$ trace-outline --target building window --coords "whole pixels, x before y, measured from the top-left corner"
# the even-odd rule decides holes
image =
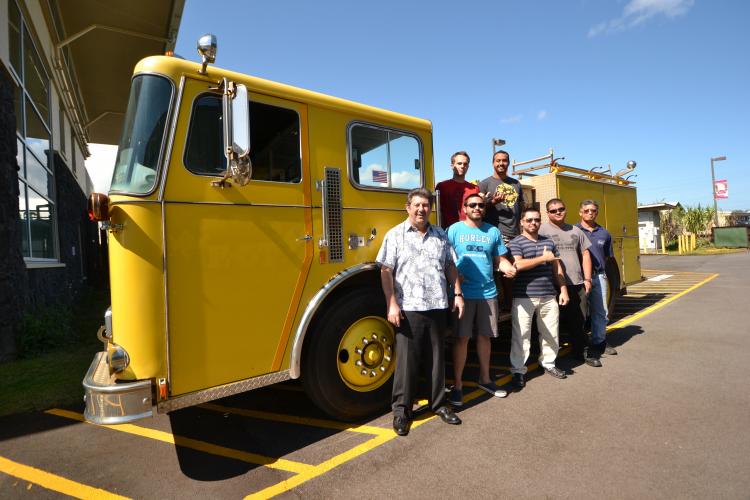
[[[50,158],[51,138],[49,78],[18,6],[14,0],[8,0],[9,40],[11,68],[17,84],[15,91],[15,108],[17,124],[17,162],[19,166],[19,223],[21,231],[21,248],[25,259],[57,259],[56,230],[56,212],[53,168]]]
[[[408,190],[422,186],[422,176],[421,143],[416,136],[400,131],[367,124],[353,124],[349,131],[349,141],[350,175],[355,184],[365,187],[387,189],[399,189]]]

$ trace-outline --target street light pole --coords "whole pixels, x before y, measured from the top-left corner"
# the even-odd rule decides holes
[[[502,139],[498,139],[494,138],[492,139],[493,153],[493,159],[498,147],[500,147],[507,143],[506,142],[506,141]]]
[[[712,188],[712,192],[714,211],[714,227],[718,227],[718,213],[716,197],[715,177],[714,170],[714,161],[722,161],[726,160],[726,156],[720,156],[718,157],[713,157],[710,159],[711,163],[711,172]]]

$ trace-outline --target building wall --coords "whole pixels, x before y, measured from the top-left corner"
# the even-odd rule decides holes
[[[638,214],[639,236],[639,246],[643,251],[650,252],[654,252],[661,249],[660,232],[660,211],[651,211],[639,210]]]
[[[70,303],[85,283],[106,284],[106,269],[95,224],[89,221],[86,212],[86,199],[92,184],[84,165],[85,157],[78,140],[73,134],[68,114],[61,104],[60,93],[53,78],[52,59],[54,45],[39,1],[20,0],[18,4],[38,55],[43,61],[49,81],[49,107],[48,126],[51,139],[46,157],[48,169],[52,172],[54,191],[51,197],[54,207],[55,226],[53,236],[55,250],[52,258],[38,258],[24,257],[21,245],[23,223],[19,215],[19,161],[16,156],[17,148],[16,116],[14,102],[20,82],[13,75],[10,53],[9,4],[12,0],[0,0],[0,319],[0,360],[9,359],[15,355],[15,341],[20,329],[20,320],[24,314],[32,314],[49,305]],[[29,217],[32,229],[34,221]]]
[[[11,359],[16,353],[15,341],[27,291],[26,269],[20,247],[20,232],[18,224],[18,169],[16,159],[16,130],[13,95],[13,86],[4,67],[0,66],[0,361]]]

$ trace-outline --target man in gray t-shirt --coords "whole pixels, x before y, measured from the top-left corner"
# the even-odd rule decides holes
[[[484,217],[484,221],[498,228],[501,232],[506,244],[516,236],[520,234],[519,224],[520,212],[524,205],[523,192],[519,181],[508,176],[508,170],[510,162],[509,155],[506,151],[500,150],[493,155],[493,175],[479,182],[479,191],[484,194],[488,205]]]
[[[587,349],[588,339],[584,331],[584,322],[587,311],[587,297],[591,288],[592,262],[589,250],[591,244],[588,238],[581,229],[565,222],[566,208],[564,202],[556,197],[547,202],[546,208],[549,221],[541,226],[539,234],[549,238],[555,242],[562,261],[570,300],[566,306],[561,308],[560,315],[561,332],[565,332],[570,338],[572,345],[573,357],[584,361],[591,366],[602,366],[593,349]]]

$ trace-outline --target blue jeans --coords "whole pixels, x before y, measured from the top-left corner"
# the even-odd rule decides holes
[[[606,341],[606,326],[608,322],[608,315],[607,298],[609,286],[606,274],[605,273],[595,274],[592,280],[592,288],[588,298],[591,321],[591,344],[595,346],[599,345]]]

